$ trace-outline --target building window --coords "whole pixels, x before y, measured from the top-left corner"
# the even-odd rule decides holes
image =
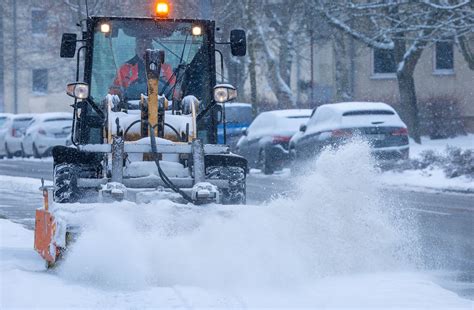
[[[44,10],[32,10],[31,15],[32,13],[32,33],[35,34],[46,34],[47,32],[47,12]]]
[[[396,66],[394,56],[394,51],[385,49],[373,49],[373,74],[392,74],[396,73]]]
[[[48,85],[48,70],[46,69],[34,69],[32,72],[32,88],[34,93],[39,94],[45,94],[47,93]]]
[[[454,59],[453,43],[451,42],[437,42],[435,46],[435,71],[443,71],[452,72],[454,68]]]

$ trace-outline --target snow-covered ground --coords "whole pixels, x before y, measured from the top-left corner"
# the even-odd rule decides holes
[[[410,138],[410,158],[416,158],[420,157],[421,152],[431,150],[438,152],[444,152],[447,146],[458,147],[462,149],[474,149],[474,134],[471,133],[464,136],[459,136],[454,138],[430,140],[428,137],[422,137],[422,144],[417,144]]]
[[[335,153],[327,152],[315,163],[314,173],[301,178],[298,198],[279,198],[263,206],[201,206],[179,205],[167,200],[146,204],[123,202],[112,204],[64,205],[57,218],[84,224],[83,232],[69,250],[62,265],[51,271],[46,271],[41,259],[33,250],[33,232],[7,220],[0,220],[0,309],[25,307],[46,308],[206,308],[294,308],[299,307],[322,308],[404,308],[429,309],[472,308],[471,302],[438,285],[419,267],[417,231],[409,217],[397,212],[397,208],[387,208],[388,203],[381,194],[369,156],[369,146],[352,144]],[[13,184],[22,183],[18,178],[5,181]],[[22,188],[32,187],[31,180],[26,180]]]
[[[103,266],[106,270],[98,270],[95,279],[86,277],[92,275],[85,264],[70,277],[60,270],[52,272],[46,271],[39,257],[32,249],[33,233],[6,220],[0,220],[1,241],[0,246],[0,268],[1,272],[0,287],[0,305],[2,309],[26,307],[43,308],[69,308],[73,307],[90,308],[181,308],[210,307],[214,308],[283,307],[383,307],[438,308],[443,309],[459,307],[469,308],[472,304],[441,288],[422,275],[414,273],[396,273],[362,274],[346,276],[325,277],[313,282],[296,286],[255,289],[255,288],[227,290],[217,287],[206,287],[180,284],[179,274],[171,281],[165,279],[144,285],[132,283],[143,274],[132,275],[130,271],[141,272],[140,266],[135,266],[131,271],[129,266],[140,262],[126,261],[122,258],[118,257],[107,262],[111,267]],[[128,287],[115,287],[122,284],[120,280],[131,280]],[[203,269],[200,274],[205,284],[208,270]],[[116,272],[115,276],[101,279],[106,272]],[[164,268],[163,264],[157,261],[156,268]],[[194,257],[190,254],[187,260],[192,261]],[[183,270],[182,279],[188,277]],[[82,271],[86,279],[80,279]]]
[[[429,167],[422,170],[406,170],[402,172],[390,171],[386,171],[382,174],[381,179],[385,184],[420,190],[429,189],[454,191],[474,193],[474,179],[465,176],[461,176],[453,178],[447,178],[441,168],[437,167]],[[469,149],[474,150],[474,134],[469,134],[465,136],[459,136],[455,138],[432,140],[426,137],[422,137],[422,144],[415,143],[410,138],[410,159],[419,159],[423,151],[433,151],[438,154],[444,154],[448,146],[460,148],[463,150]]]

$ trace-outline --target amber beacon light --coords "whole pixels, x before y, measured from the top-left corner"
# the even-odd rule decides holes
[[[163,18],[167,18],[169,14],[169,6],[168,2],[164,1],[157,1],[155,7],[155,12],[156,16]]]

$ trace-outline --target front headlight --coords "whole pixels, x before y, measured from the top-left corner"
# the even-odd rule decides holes
[[[70,96],[79,99],[85,99],[87,98],[89,93],[89,89],[88,84],[80,82],[75,82],[77,83],[71,83],[67,85],[66,89],[66,93]]]
[[[234,86],[233,86],[229,84],[219,84],[214,87],[214,98],[216,102],[220,103],[224,103],[231,100],[236,98],[237,96],[237,92]]]

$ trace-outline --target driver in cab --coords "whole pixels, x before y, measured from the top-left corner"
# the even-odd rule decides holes
[[[136,43],[135,50],[135,56],[128,60],[119,68],[109,92],[116,95],[122,95],[130,99],[139,99],[141,93],[146,94],[147,84],[147,80],[145,66],[145,53],[147,49],[153,49],[152,39],[137,37],[135,43]],[[169,64],[163,63],[161,66],[160,89],[167,83],[171,86],[175,83],[175,77],[173,74],[173,70]]]

